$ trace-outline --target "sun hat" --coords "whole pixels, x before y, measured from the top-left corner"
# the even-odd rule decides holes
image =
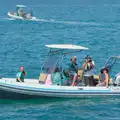
[[[100,70],[100,71],[102,74],[104,70],[106,70],[108,74],[109,71],[108,68],[104,67]]]

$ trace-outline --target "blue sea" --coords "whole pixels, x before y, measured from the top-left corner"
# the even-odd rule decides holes
[[[15,77],[18,70],[19,66],[23,65],[27,73],[26,78],[38,78],[39,76],[41,67],[43,63],[44,59],[47,54],[48,50],[45,46],[47,44],[74,44],[83,46],[89,48],[89,50],[82,54],[89,54],[94,60],[96,64],[96,69],[99,70],[105,63],[110,56],[116,55],[120,55],[120,0],[20,0],[0,0],[0,77]],[[50,98],[34,100],[8,100],[0,99],[0,120],[120,120],[120,98],[111,96],[102,98],[102,95],[101,98],[65,99],[50,99]],[[34,14],[37,18],[37,20],[31,21],[12,20],[7,17],[7,11],[15,11],[15,5],[20,4],[26,5],[30,8],[32,8]],[[77,53],[79,57],[81,53]]]

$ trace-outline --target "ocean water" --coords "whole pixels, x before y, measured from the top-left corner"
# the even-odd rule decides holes
[[[24,66],[27,72],[27,78],[38,78],[42,64],[46,55],[47,55],[48,49],[44,46],[47,44],[73,44],[80,45],[90,48],[85,54],[91,55],[94,60],[96,64],[96,69],[100,69],[105,63],[110,56],[116,55],[120,54],[120,0],[60,0],[62,1],[56,0],[24,0],[20,1],[16,0],[0,0],[0,77],[15,77],[18,69],[20,65]],[[78,99],[52,99],[26,100],[23,101],[19,100],[0,100],[0,120],[22,120],[60,120],[62,119],[67,120],[71,119],[72,120],[120,120],[120,98],[111,96],[111,97],[100,98]],[[12,20],[7,17],[7,11],[15,11],[15,4],[24,4],[33,9],[34,14],[38,19],[33,21],[28,21]],[[80,54],[77,55],[80,56]]]

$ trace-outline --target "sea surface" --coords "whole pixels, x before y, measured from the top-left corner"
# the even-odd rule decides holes
[[[20,0],[0,0],[0,77],[16,77],[16,74],[19,68],[19,66],[23,65],[27,73],[26,78],[39,78],[40,70],[49,49],[44,46],[47,44],[74,44],[84,46],[90,49],[83,54],[89,54],[95,62],[97,71],[104,66],[105,63],[110,56],[116,55],[120,55],[120,0]],[[0,120],[120,120],[120,98],[111,96],[111,97],[90,98],[76,99],[50,99],[50,98],[34,100],[6,100],[0,99]],[[22,4],[26,5],[32,9],[34,14],[37,18],[36,20],[32,21],[25,21],[9,19],[7,16],[7,11],[15,11],[15,4]],[[83,53],[77,53],[79,59],[83,61],[84,57],[79,56],[85,56],[81,54]],[[118,66],[118,71],[116,70],[116,74],[120,70]]]

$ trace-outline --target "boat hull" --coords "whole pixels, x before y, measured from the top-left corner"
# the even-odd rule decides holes
[[[13,100],[11,99],[18,100],[31,99],[33,99],[40,98],[40,97],[33,95],[28,95],[20,93],[14,93],[16,92],[2,90],[0,88],[0,99],[9,99]]]
[[[15,82],[11,81],[7,81],[6,79],[1,79],[0,82],[0,98],[17,99],[24,99],[39,98],[44,97],[61,98],[78,98],[93,97],[110,96],[120,96],[120,87],[111,87],[107,88],[103,87],[84,87],[80,86],[76,87],[66,86],[56,86],[50,85],[52,86],[41,85],[37,83],[36,84],[20,83]]]

